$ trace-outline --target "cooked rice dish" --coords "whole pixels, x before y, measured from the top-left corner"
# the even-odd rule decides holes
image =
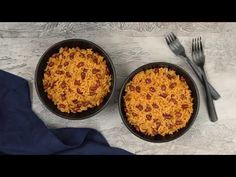
[[[124,98],[125,110],[127,119],[130,124],[135,127],[137,131],[141,132],[146,135],[152,136],[159,135],[164,136],[168,134],[172,134],[182,128],[185,127],[191,116],[193,112],[193,99],[191,96],[191,91],[184,78],[176,74],[175,71],[164,67],[160,68],[149,69],[145,71],[142,71],[135,75],[131,81],[126,85]]]
[[[45,71],[44,75],[43,82],[44,89],[47,94],[48,98],[51,99],[60,111],[68,113],[73,112],[71,113],[81,112],[93,107],[98,106],[103,102],[105,96],[110,92],[111,80],[112,79],[104,57],[92,51],[92,49],[80,49],[79,47],[73,48],[63,47],[65,48],[60,48],[59,53],[54,53],[49,59]]]

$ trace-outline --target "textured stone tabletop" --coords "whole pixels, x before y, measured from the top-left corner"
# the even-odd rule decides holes
[[[88,127],[97,129],[103,134],[112,146],[120,147],[137,154],[236,154],[236,23],[0,23],[0,69],[7,71],[25,78],[30,81],[31,85],[33,110],[45,123],[49,128],[68,127]],[[110,56],[115,66],[118,77],[118,84],[114,98],[104,110],[94,117],[84,120],[66,120],[56,116],[49,112],[40,101],[37,95],[33,84],[34,80],[34,72],[40,57],[47,48],[59,41],[71,38],[81,38],[90,40],[101,46]],[[201,104],[198,116],[191,129],[181,137],[171,142],[158,144],[146,142],[138,138],[129,132],[122,122],[119,115],[117,102],[118,96],[118,92],[124,79],[134,70],[138,67],[144,64],[157,61],[164,61],[176,64],[182,67],[190,73],[197,83],[200,93]],[[163,37],[164,34],[173,30],[184,45],[188,55],[190,56],[191,43],[191,39],[200,35],[204,42],[206,58],[206,68],[208,77],[213,86],[218,90],[222,98],[215,102],[219,120],[215,123],[210,122],[206,108],[204,92],[203,88],[195,76],[193,72],[183,60],[175,56],[168,48]]]

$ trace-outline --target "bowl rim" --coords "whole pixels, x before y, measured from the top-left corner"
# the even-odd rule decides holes
[[[199,110],[200,104],[200,100],[199,91],[197,86],[195,82],[188,72],[186,71],[181,67],[175,64],[170,63],[166,62],[152,62],[143,65],[135,69],[135,70],[130,73],[123,83],[121,88],[120,90],[118,104],[119,113],[122,120],[122,121],[131,133],[137,137],[148,142],[157,143],[162,143],[171,141],[175,140],[185,134],[191,127],[195,121],[197,117]],[[127,120],[125,115],[124,115],[122,111],[123,109],[121,105],[122,105],[122,99],[124,90],[128,82],[138,73],[142,71],[147,70],[147,68],[151,69],[152,68],[151,66],[153,65],[159,65],[170,66],[176,68],[180,70],[185,74],[187,75],[187,76],[193,84],[194,89],[195,87],[196,93],[197,103],[195,112],[195,116],[194,116],[188,126],[184,130],[181,134],[165,139],[157,140],[159,139],[152,139],[142,136],[133,130]]]
[[[113,63],[110,57],[105,50],[96,44],[90,41],[85,39],[76,38],[72,38],[70,39],[66,39],[55,43],[48,48],[47,49],[42,55],[38,61],[37,65],[36,66],[34,77],[34,83],[37,94],[40,100],[47,109],[52,113],[62,118],[69,120],[82,120],[93,117],[95,115],[102,111],[108,104],[111,100],[114,95],[117,83],[117,77],[115,68]],[[113,80],[113,84],[111,86],[112,89],[110,93],[109,97],[105,103],[103,104],[101,108],[94,112],[88,115],[84,116],[80,118],[74,118],[64,115],[61,114],[53,110],[48,106],[46,102],[41,96],[40,92],[38,88],[39,87],[38,84],[37,80],[39,73],[38,75],[39,66],[46,54],[53,49],[59,45],[68,42],[75,42],[73,41],[82,42],[80,41],[88,43],[94,46],[101,51],[109,63],[113,72],[112,76],[114,81]]]

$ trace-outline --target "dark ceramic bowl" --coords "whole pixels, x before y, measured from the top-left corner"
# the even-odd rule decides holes
[[[115,89],[116,83],[116,74],[114,66],[110,58],[106,52],[100,47],[92,42],[82,39],[69,39],[57,43],[52,46],[42,55],[36,68],[35,75],[35,85],[37,93],[40,99],[43,103],[50,111],[59,116],[66,119],[83,119],[91,117],[98,113],[103,109],[104,109],[112,97],[113,94]],[[43,86],[43,82],[42,82],[44,74],[44,71],[47,65],[47,62],[50,56],[55,53],[58,52],[61,47],[79,47],[83,49],[92,48],[94,52],[98,52],[99,54],[103,56],[107,63],[108,68],[112,76],[110,92],[104,99],[102,103],[98,106],[93,108],[89,108],[89,109],[80,113],[64,113],[57,109],[56,105],[50,100],[47,98],[47,94],[48,93],[44,92]]]
[[[194,81],[186,71],[180,67],[176,65],[164,62],[157,62],[153,63],[150,63],[142,66],[137,69],[130,74],[123,84],[119,95],[119,110],[122,120],[125,125],[129,130],[131,132],[138,137],[144,140],[151,142],[165,142],[173,140],[179,137],[189,130],[189,129],[195,120],[197,116],[199,108],[200,101],[199,98],[199,93],[196,85]],[[193,112],[190,119],[189,120],[185,127],[176,132],[171,135],[169,135],[163,136],[159,135],[153,136],[155,137],[145,135],[142,133],[137,131],[127,120],[127,118],[124,109],[124,101],[123,97],[125,93],[125,88],[127,83],[132,80],[132,79],[135,75],[141,71],[143,71],[149,69],[155,68],[158,67],[166,67],[175,71],[176,71],[176,75],[177,74],[184,77],[191,91],[191,95],[193,98]]]

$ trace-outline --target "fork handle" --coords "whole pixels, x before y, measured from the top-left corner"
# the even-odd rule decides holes
[[[205,74],[202,70],[195,65],[186,55],[184,56],[183,56],[186,60],[188,64],[189,64],[196,74],[203,85],[204,85],[204,81],[202,76]],[[209,87],[210,94],[211,94],[213,99],[216,100],[220,98],[220,95],[219,94],[209,82],[207,82],[207,83]]]
[[[207,79],[203,66],[202,69],[203,73],[202,77],[204,81],[205,90],[206,90],[207,103],[208,111],[210,119],[212,122],[216,122],[218,119],[214,104],[213,100],[210,93],[209,84],[208,86],[207,82],[208,84]]]

